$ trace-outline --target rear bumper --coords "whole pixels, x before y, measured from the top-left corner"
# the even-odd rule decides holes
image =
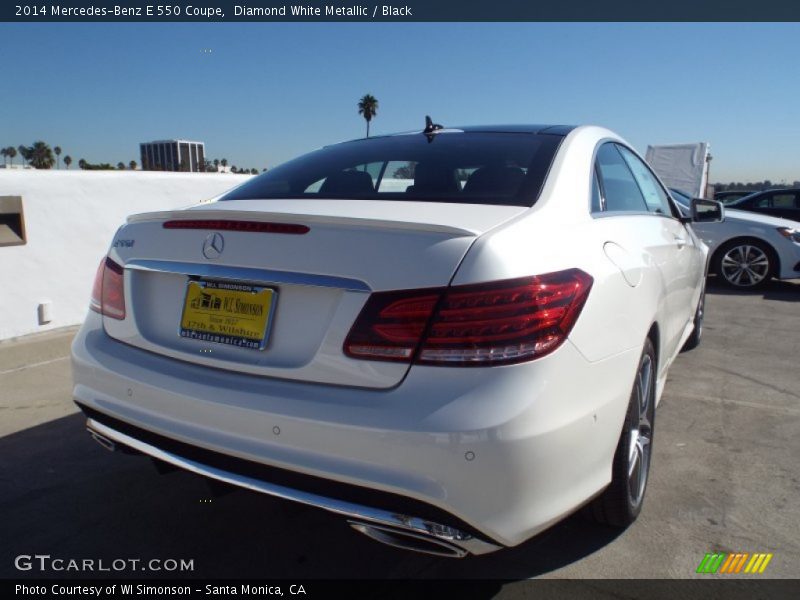
[[[488,542],[469,532],[424,518],[346,501],[270,482],[270,476],[247,476],[247,471],[260,471],[257,464],[233,460],[228,457],[204,453],[197,460],[186,457],[198,454],[196,450],[141,430],[131,431],[129,426],[84,408],[91,415],[87,420],[87,430],[101,445],[112,450],[118,445],[208,478],[272,496],[320,508],[346,517],[353,527],[369,535],[375,532],[383,532],[395,536],[400,533],[404,540],[413,540],[415,549],[429,553],[460,558],[469,554],[481,555],[498,550],[500,546]]]
[[[611,479],[611,465],[639,356],[635,349],[591,364],[569,343],[537,362],[487,369],[412,368],[403,384],[386,391],[295,383],[232,373],[176,361],[119,343],[104,334],[100,317],[92,312],[73,343],[74,399],[82,406],[168,442],[163,444],[146,441],[95,419],[90,427],[105,426],[104,436],[125,435],[119,444],[146,444],[157,452],[169,452],[176,458],[166,461],[196,472],[215,466],[164,448],[172,442],[204,452],[359,489],[397,497],[430,507],[443,518],[430,519],[412,511],[400,512],[418,518],[413,527],[426,528],[425,522],[453,527],[471,535],[469,552],[482,553],[502,545],[515,546],[564,517],[601,490]],[[382,511],[369,503],[354,503],[345,510],[336,509],[341,498],[247,476],[239,468],[218,469],[231,483],[314,505],[373,523],[363,511]],[[244,478],[244,484],[229,479]]]

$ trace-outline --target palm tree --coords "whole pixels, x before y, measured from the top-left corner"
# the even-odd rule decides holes
[[[369,137],[370,121],[377,115],[378,101],[375,97],[369,94],[367,94],[362,97],[358,103],[358,113],[363,116],[366,122],[366,137]]]
[[[224,167],[226,167],[228,163],[227,159],[225,158],[223,158],[220,162],[220,164]]]
[[[4,156],[3,157],[4,163],[5,166],[7,163],[8,150],[7,148],[4,148],[0,149],[0,155]]]
[[[129,163],[129,166],[130,170],[136,170],[137,166],[137,162],[135,160],[131,160]]]
[[[23,159],[23,165],[26,165],[29,157],[29,153],[30,149],[24,145],[20,145],[17,149],[18,150],[20,155]]]
[[[10,158],[10,163],[13,167],[13,160],[17,155],[17,149],[13,147],[9,147],[8,149],[7,147],[7,153]]]
[[[72,162],[72,160],[71,156],[67,155],[66,155],[64,159],[64,163],[67,169],[68,169]]]
[[[32,166],[37,169],[50,169],[56,162],[53,156],[53,152],[49,145],[42,141],[36,141],[30,149],[28,158]]]
[[[121,161],[117,163],[117,169],[120,170],[124,170],[125,168],[125,164]]]
[[[213,163],[215,168],[217,171],[219,170],[220,160],[218,159],[214,159]]]
[[[84,159],[79,159],[78,165],[80,169],[85,169],[85,168],[87,165],[87,161]]]
[[[61,169],[60,168],[60,156],[62,152],[62,150],[60,146],[55,146],[53,149],[54,154],[55,152],[57,163],[57,168]]]

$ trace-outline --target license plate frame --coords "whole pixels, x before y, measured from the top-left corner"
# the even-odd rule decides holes
[[[183,298],[180,319],[178,325],[178,335],[183,338],[198,341],[261,351],[265,350],[269,343],[279,291],[274,287],[244,282],[213,279],[203,279],[189,278],[186,283],[186,288]],[[231,314],[230,310],[223,310],[224,305],[230,308],[236,300],[249,299],[258,298],[259,302],[244,304],[261,306],[265,315],[262,326],[259,319],[240,315]],[[250,331],[243,331],[242,320],[257,322],[250,325]],[[191,301],[198,298],[197,291],[202,299],[196,306],[190,306]],[[199,315],[203,315],[208,321],[197,320]],[[202,304],[206,298],[210,299],[208,304]],[[187,312],[189,312],[189,320],[187,323]]]

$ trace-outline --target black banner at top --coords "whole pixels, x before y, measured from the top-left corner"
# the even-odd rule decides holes
[[[443,22],[464,21],[497,22],[526,21],[667,22],[800,21],[800,3],[795,0],[724,0],[720,2],[697,0],[570,0],[559,2],[548,0],[308,0],[294,2],[290,0],[214,0],[210,1],[154,0],[67,0],[31,1],[18,0],[0,5],[0,20],[8,22],[326,22]]]

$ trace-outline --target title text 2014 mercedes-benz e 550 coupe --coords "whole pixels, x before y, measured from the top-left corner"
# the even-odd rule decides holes
[[[429,122],[425,131],[351,141],[312,152],[246,182],[217,200],[185,210],[134,215],[119,231],[99,267],[88,316],[73,345],[74,397],[87,416],[89,433],[106,447],[132,450],[216,480],[343,514],[356,530],[391,545],[448,556],[485,553],[521,543],[582,506],[601,521],[622,527],[634,521],[641,509],[651,460],[655,410],[671,363],[682,347],[699,343],[707,252],[656,176],[622,138],[603,128],[550,126],[442,128]],[[695,200],[695,220],[721,220],[720,204]]]

